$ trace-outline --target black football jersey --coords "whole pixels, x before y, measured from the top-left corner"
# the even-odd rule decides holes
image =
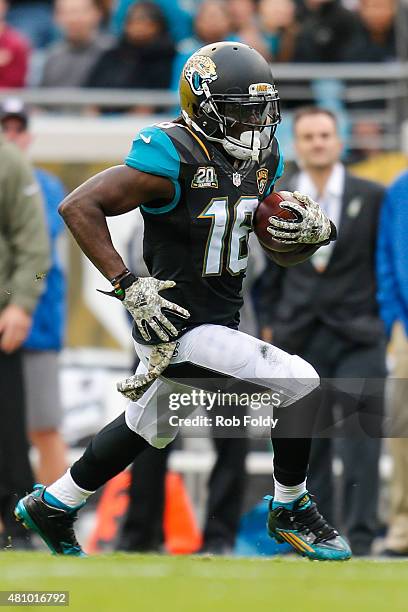
[[[180,124],[166,122],[142,129],[134,141],[125,163],[142,171],[169,178],[174,183],[175,195],[172,202],[152,201],[141,206],[145,226],[143,251],[145,261],[151,275],[161,280],[174,280],[177,286],[162,293],[163,297],[187,309],[191,315],[187,321],[170,312],[165,313],[181,334],[194,327],[203,324],[217,324],[237,328],[239,321],[239,311],[242,305],[242,284],[248,261],[248,237],[252,227],[252,219],[259,200],[271,191],[275,182],[283,172],[283,160],[276,138],[259,162],[243,162],[237,170],[225,155],[201,135]],[[133,334],[138,343],[146,343],[134,325]],[[150,330],[152,337],[150,343],[159,343],[157,336]]]

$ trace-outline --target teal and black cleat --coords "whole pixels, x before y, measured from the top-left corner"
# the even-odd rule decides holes
[[[54,498],[55,506],[44,499],[44,494],[46,489],[44,485],[36,484],[33,491],[21,499],[16,506],[14,512],[16,519],[22,523],[24,527],[38,533],[53,554],[76,556],[86,556],[78,542],[74,533],[73,524],[77,517],[77,511],[85,504],[82,504],[74,508],[69,508]]]
[[[314,560],[341,561],[350,559],[352,555],[351,550],[347,543],[334,528],[330,526],[318,511],[316,504],[312,500],[307,492],[290,504],[285,504],[273,501],[273,497],[269,496],[264,497],[269,501],[269,509],[267,521],[268,534],[279,543],[289,543],[296,553]]]

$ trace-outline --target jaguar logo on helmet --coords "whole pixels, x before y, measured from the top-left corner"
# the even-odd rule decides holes
[[[216,66],[212,59],[203,55],[193,55],[187,63],[184,69],[184,75],[195,95],[203,95],[203,83],[209,83],[215,81],[218,77],[216,70]]]

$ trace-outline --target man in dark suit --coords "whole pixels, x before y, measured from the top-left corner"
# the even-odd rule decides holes
[[[338,240],[322,248],[309,261],[291,268],[280,268],[272,263],[264,277],[260,300],[262,337],[289,352],[299,354],[314,366],[322,378],[328,381],[323,410],[319,414],[318,429],[325,436],[313,440],[309,481],[309,490],[318,496],[321,511],[333,522],[334,507],[341,509],[341,518],[355,555],[369,554],[377,525],[377,508],[379,477],[378,470],[383,402],[383,383],[385,375],[385,337],[376,302],[375,259],[377,224],[383,193],[383,186],[350,175],[340,161],[342,147],[338,134],[335,115],[325,109],[305,108],[297,112],[294,122],[295,146],[300,170],[296,172],[279,188],[308,194],[319,203],[338,228]],[[335,446],[342,457],[344,494],[340,506],[334,506],[332,460]],[[339,430],[338,406],[340,411],[342,426]]]

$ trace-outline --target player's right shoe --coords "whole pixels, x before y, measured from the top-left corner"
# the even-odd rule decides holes
[[[279,543],[288,542],[295,552],[312,560],[331,561],[342,561],[350,559],[352,555],[350,547],[334,528],[330,526],[319,512],[315,503],[307,491],[296,500],[289,504],[275,502],[272,496],[265,497],[269,502],[269,509],[267,521],[267,530],[269,535]]]
[[[73,508],[69,508],[60,503],[61,507],[48,503],[44,498],[44,494],[46,489],[44,485],[36,484],[33,491],[19,500],[14,511],[16,519],[21,522],[26,528],[38,533],[53,554],[76,556],[86,556],[76,538],[73,525],[77,517],[77,511],[83,506],[85,502]],[[58,500],[54,501],[58,504]]]

